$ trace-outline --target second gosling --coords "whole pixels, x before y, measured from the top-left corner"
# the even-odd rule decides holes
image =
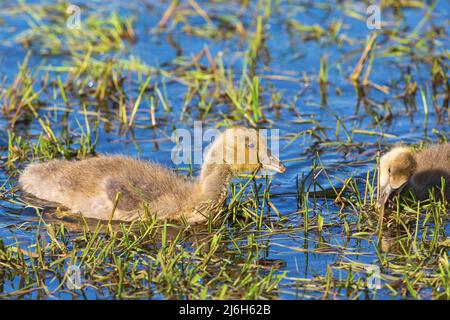
[[[108,220],[130,221],[145,218],[145,212],[156,215],[157,219],[184,220],[191,224],[207,220],[208,216],[217,212],[228,196],[228,186],[233,176],[246,172],[252,172],[261,168],[280,173],[284,172],[285,168],[278,158],[271,154],[263,137],[255,130],[242,127],[226,129],[212,144],[207,154],[198,179],[186,179],[159,165],[126,157],[103,156],[79,161],[54,160],[46,163],[29,165],[20,176],[19,183],[24,191],[44,200],[60,203],[72,211],[81,213],[84,217]],[[119,193],[118,203],[115,202]]]
[[[441,188],[443,178],[445,183],[444,197],[448,200],[450,199],[450,143],[431,145],[418,153],[414,152],[410,147],[404,146],[397,146],[380,158],[380,186],[379,207],[384,206],[391,195],[395,192],[401,192],[404,188],[408,188],[412,190],[419,200],[423,200],[429,197],[429,191],[433,188]]]

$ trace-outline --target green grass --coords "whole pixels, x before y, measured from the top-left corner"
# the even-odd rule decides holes
[[[65,12],[69,4],[68,2],[61,2],[51,5],[28,5],[25,1],[21,1],[16,13],[24,14],[26,20],[29,27],[27,30],[20,33],[14,38],[16,42],[44,54],[56,55],[70,52],[89,51],[96,53],[103,53],[112,50],[119,50],[124,49],[126,45],[125,41],[132,42],[136,41],[136,37],[134,32],[132,19],[123,19],[115,12],[110,15],[105,17],[95,14],[91,14],[86,18],[81,16],[82,24],[80,28],[70,29],[66,28],[69,15]]]

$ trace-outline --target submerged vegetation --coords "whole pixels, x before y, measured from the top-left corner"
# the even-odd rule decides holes
[[[435,193],[428,201],[418,202],[413,196],[397,197],[382,220],[377,209],[377,163],[380,153],[396,142],[406,142],[420,149],[431,143],[448,141],[450,124],[448,64],[449,4],[445,1],[380,1],[382,28],[372,30],[366,26],[368,1],[194,1],[144,1],[116,4],[107,9],[100,4],[88,2],[79,8],[81,25],[70,29],[66,22],[74,15],[66,1],[42,3],[21,0],[5,2],[0,12],[1,55],[0,106],[0,298],[155,299],[388,299],[393,298],[450,299],[450,284],[448,204]],[[228,127],[239,124],[251,127],[280,129],[280,157],[289,168],[284,175],[269,177],[249,175],[233,182],[227,205],[204,226],[175,225],[151,220],[124,224],[84,220],[50,204],[28,198],[17,186],[17,176],[26,163],[56,158],[81,159],[103,153],[121,153],[171,164],[171,133],[178,128],[191,128],[194,120],[202,120],[205,127]],[[173,168],[182,174],[197,175],[199,167],[189,165]],[[73,284],[73,273],[82,281]]]

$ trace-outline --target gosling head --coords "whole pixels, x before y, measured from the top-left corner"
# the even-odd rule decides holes
[[[206,157],[205,162],[219,164],[226,164],[230,166],[234,173],[239,173],[252,172],[260,168],[279,173],[285,172],[285,167],[278,158],[271,153],[263,136],[256,130],[243,127],[236,127],[225,130],[216,140],[211,147]]]
[[[410,178],[414,173],[416,169],[416,162],[414,154],[410,148],[401,146],[393,149],[381,157],[380,162],[380,183],[379,207],[384,206],[392,193],[396,191],[400,191],[406,184]]]

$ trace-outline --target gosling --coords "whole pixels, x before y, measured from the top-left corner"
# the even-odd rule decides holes
[[[443,195],[448,201],[450,198],[450,143],[431,145],[420,152],[416,153],[409,147],[405,146],[400,146],[396,147],[381,157],[380,162],[380,186],[379,207],[383,207],[391,195],[395,192],[401,192],[404,188],[411,189],[419,200],[423,200],[429,198],[429,191],[433,188],[441,188],[443,178],[445,187]]]
[[[231,179],[240,173],[253,172],[261,168],[274,172],[283,173],[285,168],[278,158],[271,153],[264,138],[256,130],[240,127],[236,127],[224,131],[210,146],[206,154],[199,179],[191,179],[183,177],[160,165],[121,156],[102,156],[79,161],[55,160],[45,163],[28,165],[18,179],[23,191],[44,200],[58,203],[85,217],[103,220],[131,221],[145,218],[149,214],[154,215],[160,220],[182,220],[192,224],[206,221],[210,215],[218,212],[226,200]]]

